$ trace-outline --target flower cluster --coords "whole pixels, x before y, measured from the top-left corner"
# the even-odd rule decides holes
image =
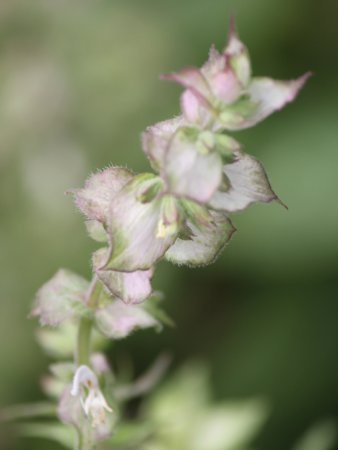
[[[100,388],[99,370],[87,354],[91,350],[83,347],[88,337],[83,330],[92,326],[103,336],[114,339],[124,338],[137,328],[160,327],[160,319],[165,317],[158,307],[158,295],[152,291],[151,281],[156,263],[163,258],[179,265],[185,264],[193,267],[212,263],[229,241],[235,229],[228,215],[245,209],[254,202],[269,202],[279,199],[272,189],[264,169],[258,160],[243,151],[241,144],[227,133],[253,126],[294,99],[310,74],[305,75],[294,81],[277,81],[267,78],[252,78],[250,61],[247,49],[238,37],[232,24],[227,45],[221,54],[212,46],[208,61],[200,68],[191,67],[162,77],[179,83],[184,89],[181,98],[181,115],[150,127],[142,134],[143,149],[155,173],[135,174],[126,168],[109,167],[90,176],[83,188],[71,190],[76,205],[83,214],[89,235],[103,245],[92,257],[93,279],[91,283],[66,270],[61,270],[38,291],[33,314],[40,317],[41,325],[63,326],[80,320],[80,345],[76,360],[78,368],[73,367],[73,382],[64,386],[58,410],[61,421],[73,425],[88,443],[88,448],[97,441],[106,438],[113,430],[116,412]]]
[[[200,69],[192,67],[162,77],[180,83],[185,88],[181,98],[182,116],[149,127],[142,136],[143,149],[157,175],[148,173],[134,176],[127,168],[111,167],[91,176],[83,189],[73,191],[76,204],[86,217],[89,234],[95,239],[107,243],[106,248],[99,250],[93,257],[94,272],[112,294],[127,303],[139,303],[151,294],[150,281],[155,263],[163,257],[175,263],[196,266],[211,263],[228,242],[235,230],[229,218],[230,213],[241,211],[254,202],[268,202],[278,199],[271,187],[263,167],[254,157],[245,153],[240,144],[225,132],[243,129],[254,125],[295,98],[309,75],[309,73],[294,81],[277,81],[267,78],[252,78],[248,51],[239,39],[232,24],[228,43],[221,54],[212,46],[208,60]]]

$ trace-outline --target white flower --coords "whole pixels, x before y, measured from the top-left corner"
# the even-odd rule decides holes
[[[71,392],[71,395],[75,397],[80,396],[81,405],[86,415],[90,420],[93,428],[96,428],[106,423],[107,419],[107,412],[112,413],[113,411],[107,403],[99,387],[99,384],[96,376],[92,370],[86,365],[81,365],[76,371],[73,381]]]

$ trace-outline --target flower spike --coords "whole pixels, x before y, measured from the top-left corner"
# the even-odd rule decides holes
[[[181,115],[147,128],[142,137],[143,150],[156,174],[146,173],[135,175],[126,168],[112,166],[91,175],[81,189],[71,190],[75,204],[85,217],[88,235],[105,246],[94,252],[92,259],[93,278],[91,283],[67,270],[60,270],[37,293],[32,314],[39,317],[41,325],[60,328],[56,330],[44,330],[39,336],[40,343],[51,355],[68,357],[72,354],[76,331],[78,336],[76,361],[83,361],[83,354],[92,366],[81,365],[74,371],[74,363],[69,361],[51,365],[51,375],[43,382],[46,393],[58,401],[57,415],[63,424],[71,425],[78,433],[78,448],[89,450],[97,448],[97,443],[111,437],[117,420],[120,401],[145,392],[137,386],[119,395],[118,375],[114,375],[102,353],[91,353],[91,349],[100,350],[105,339],[122,340],[137,330],[153,328],[161,330],[162,324],[173,325],[172,321],[159,306],[161,295],[153,291],[151,283],[156,263],[163,259],[179,265],[197,267],[212,263],[226,246],[236,230],[230,215],[248,208],[252,203],[277,201],[281,202],[273,190],[263,166],[255,157],[245,153],[240,143],[225,132],[248,128],[255,125],[294,100],[311,74],[307,73],[298,79],[287,81],[279,81],[264,77],[253,77],[248,49],[240,39],[233,18],[230,22],[228,42],[221,53],[212,45],[207,62],[200,67],[189,67],[161,77],[180,84],[184,89],[180,99]],[[140,447],[137,442],[120,442],[118,437],[117,442],[107,444]]]

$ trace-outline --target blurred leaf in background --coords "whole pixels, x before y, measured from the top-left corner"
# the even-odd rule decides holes
[[[300,443],[296,446],[295,450],[315,450],[319,449],[326,450],[334,450],[337,440],[337,427],[334,421],[327,420],[316,425],[307,432],[305,434]]]
[[[252,399],[220,403],[213,405],[210,400],[207,371],[205,365],[196,363],[189,363],[155,394],[148,401],[144,410],[144,416],[150,419],[154,425],[155,435],[154,441],[150,444],[145,446],[144,450],[153,449],[174,450],[178,449],[187,450],[225,450],[244,449],[261,428],[268,416],[268,405],[261,399]]]

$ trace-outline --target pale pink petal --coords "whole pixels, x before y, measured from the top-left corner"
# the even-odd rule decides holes
[[[200,70],[200,69],[193,67],[189,67],[181,70],[180,72],[162,75],[162,79],[176,82],[180,84],[186,88],[192,91],[201,104],[203,104],[208,107],[210,106],[210,102],[212,94],[210,87],[206,79]]]
[[[181,108],[184,115],[187,121],[193,123],[198,123],[200,119],[200,104],[198,100],[191,90],[185,90],[181,96]]]
[[[180,100],[181,109],[183,114],[186,121],[186,123],[181,126],[191,124],[201,129],[211,128],[214,120],[214,114],[212,110],[204,104],[199,101],[198,97],[190,90],[186,89],[181,95]]]
[[[211,47],[208,61],[201,67],[201,72],[205,77],[215,97],[219,100],[227,104],[234,102],[239,97],[242,92],[243,85],[231,65],[231,59],[229,55],[225,54],[221,54],[213,47]]]
[[[220,72],[212,77],[210,81],[211,87],[216,97],[222,101],[227,104],[233,103],[238,98],[242,91],[242,87],[234,73],[232,69],[227,69],[226,71]]]

